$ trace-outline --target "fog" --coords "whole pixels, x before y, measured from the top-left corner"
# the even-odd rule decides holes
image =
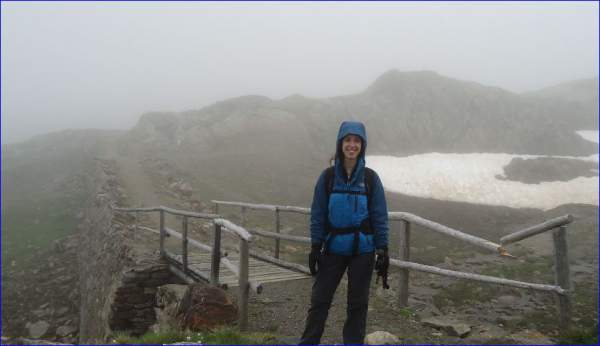
[[[359,92],[386,70],[432,70],[450,77],[469,80],[518,92],[528,91],[575,79],[598,76],[598,3],[368,3],[154,3],[84,3],[60,2],[40,3],[2,2],[2,62],[2,143],[20,141],[36,134],[67,128],[130,128],[144,111],[179,111],[198,108],[226,98],[249,94],[258,94],[277,99],[296,93],[311,97],[328,97]]]

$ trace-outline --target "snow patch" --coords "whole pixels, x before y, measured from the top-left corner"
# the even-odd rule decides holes
[[[591,141],[589,142],[599,143],[599,131],[595,130],[582,130],[580,131],[576,131],[576,133],[586,140]]]
[[[375,170],[380,177],[386,190],[419,197],[482,204],[507,206],[515,208],[535,208],[547,210],[567,203],[580,203],[598,205],[598,195],[599,181],[598,177],[580,177],[568,181],[544,182],[537,184],[526,184],[521,182],[501,180],[496,177],[504,175],[503,167],[509,164],[513,158],[529,158],[548,157],[580,159],[585,161],[598,162],[598,154],[585,157],[518,155],[498,153],[449,154],[435,153],[429,153],[404,157],[382,156],[367,156],[368,166]]]

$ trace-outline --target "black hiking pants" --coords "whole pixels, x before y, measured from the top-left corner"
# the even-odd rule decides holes
[[[325,254],[321,256],[319,263],[319,270],[312,287],[311,304],[306,321],[305,329],[299,344],[319,344],[324,330],[325,324],[335,291],[346,269],[348,274],[347,311],[347,316],[343,330],[343,338],[344,344],[362,344],[365,337],[370,284],[374,265],[374,253],[355,256],[343,256],[332,254]]]

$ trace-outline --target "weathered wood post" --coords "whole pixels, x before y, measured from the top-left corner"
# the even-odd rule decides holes
[[[241,208],[241,226],[245,228],[246,227],[247,215],[247,208],[243,206]]]
[[[211,284],[217,286],[219,283],[220,259],[221,255],[220,251],[221,235],[221,225],[214,223],[214,234],[212,254],[211,267]]]
[[[566,292],[564,295],[556,293],[556,298],[559,311],[559,320],[561,329],[565,329],[569,327],[571,310],[569,293],[571,288],[570,272],[566,234],[566,226],[561,226],[553,231],[555,275],[555,284],[563,288]]]
[[[219,213],[219,204],[216,202],[214,202],[214,214],[218,215]]]
[[[188,220],[187,216],[183,216],[182,223],[182,254],[183,272],[187,274],[188,270]]]
[[[280,212],[279,207],[275,207],[275,231],[276,233],[280,233]],[[279,238],[275,238],[275,250],[274,257],[278,259],[279,259],[280,253],[280,240]]]
[[[405,220],[400,220],[399,247],[399,259],[403,261],[410,261],[410,223]],[[401,269],[399,272],[399,289],[398,302],[400,307],[404,307],[408,306],[409,284],[409,269]]]
[[[159,222],[160,242],[160,255],[163,259],[165,256],[165,251],[164,246],[166,234],[165,229],[165,219],[164,210],[160,210],[159,218]]]
[[[248,241],[244,239],[240,238],[239,253],[240,251],[239,266],[239,329],[242,331],[246,331],[248,322],[248,308],[249,286],[248,280],[249,272],[248,263],[249,265],[249,257]]]

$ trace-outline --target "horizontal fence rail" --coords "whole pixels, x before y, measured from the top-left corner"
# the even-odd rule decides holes
[[[499,239],[503,245],[517,242],[530,237],[553,229],[571,223],[574,219],[572,215],[566,215],[554,218],[537,225],[532,226],[522,230],[514,232]]]
[[[457,278],[508,286],[538,290],[542,291],[555,292],[562,295],[565,294],[565,290],[559,286],[542,284],[531,283],[507,279],[484,275],[449,270],[431,266],[410,262],[403,261],[394,259],[390,259],[390,264],[401,268],[434,274]]]
[[[298,213],[308,215],[310,214],[310,208],[306,208],[294,206],[286,206],[263,204],[256,204],[252,203],[238,202],[222,201],[212,200],[211,203],[218,205],[222,205],[242,207],[250,209],[257,210],[275,211],[277,210],[287,212]]]
[[[501,255],[508,255],[507,251],[500,245],[476,236],[471,235],[438,223],[406,212],[389,212],[388,215],[389,219],[394,220],[403,220],[449,236],[469,243],[492,252],[498,253]]]
[[[173,215],[190,217],[204,219],[214,219],[220,217],[220,216],[216,214],[200,213],[182,210],[179,210],[163,206],[156,207],[142,208],[124,208],[112,206],[112,209],[116,211],[127,212],[151,212],[162,211]]]

